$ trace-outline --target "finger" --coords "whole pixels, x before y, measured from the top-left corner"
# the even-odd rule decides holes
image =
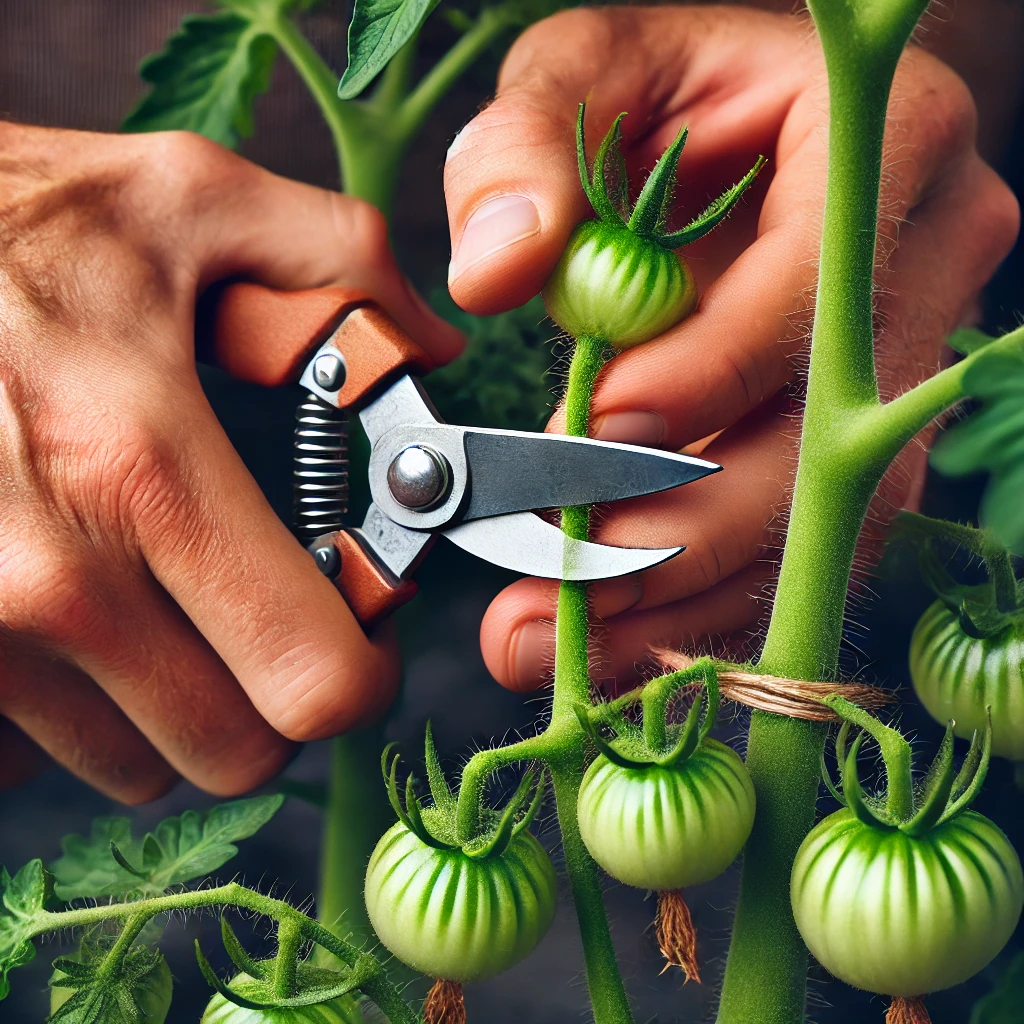
[[[431,310],[399,269],[390,247],[386,221],[379,211],[363,201],[279,177],[198,136],[187,133],[168,133],[138,141],[147,161],[159,160],[159,172],[140,175],[134,183],[137,201],[164,212],[168,207],[168,195],[178,197],[180,229],[189,231],[186,239],[173,229],[167,235],[179,262],[183,251],[194,255],[191,273],[201,289],[224,277],[241,276],[281,289],[304,289],[332,284],[366,289],[437,362],[446,362],[462,351],[463,335]],[[154,144],[162,148],[154,155]]]
[[[146,445],[124,488],[124,508],[141,558],[217,653],[263,717],[284,736],[296,740],[318,739],[362,724],[383,712],[397,687],[397,658],[389,629],[377,630],[369,639],[336,590],[273,512],[227,439],[197,385],[178,394],[176,409],[163,414],[190,424],[170,449],[165,439]]]
[[[126,804],[137,804],[160,797],[174,785],[178,776],[107,695],[86,675],[65,661],[18,645],[3,649],[0,682],[0,713],[17,728],[0,735],[0,749],[5,749],[9,738],[12,746],[3,759],[16,772],[47,761],[42,751],[103,794]]]
[[[711,645],[721,654],[723,647],[722,638],[755,628],[763,609],[761,597],[772,567],[759,563],[740,571],[700,595],[645,611],[629,610],[606,619],[597,627],[591,653],[591,664],[594,678],[617,688],[633,679],[643,666],[651,662],[651,648],[661,646],[699,650]],[[537,618],[536,594],[525,585],[536,582],[523,580],[511,587],[488,609],[481,626],[481,643],[487,668],[501,685],[518,692],[529,692],[551,680],[554,667],[555,636],[552,600],[546,609],[551,618]],[[558,585],[544,587],[554,599]],[[596,598],[595,607],[600,610],[600,598]]]
[[[453,251],[449,282],[453,297],[465,308],[482,315],[519,305],[541,290],[574,227],[590,213],[579,182],[573,136],[578,103],[587,99],[591,147],[621,109],[630,112],[622,127],[628,140],[647,132],[652,118],[673,115],[672,135],[685,115],[693,130],[687,160],[689,167],[728,154],[759,152],[774,136],[802,78],[799,34],[794,41],[791,21],[770,15],[716,9],[714,16],[682,8],[633,10],[610,8],[564,12],[529,29],[514,46],[502,68],[496,100],[462,131],[450,151],[444,173]],[[773,88],[753,90],[743,103],[732,102],[748,85],[768,70]],[[714,110],[714,132],[699,130]],[[749,46],[751,29],[757,32],[757,46]],[[639,146],[640,160],[648,154]]]
[[[0,717],[0,790],[14,788],[28,782],[52,763],[39,746],[34,743],[10,720]]]

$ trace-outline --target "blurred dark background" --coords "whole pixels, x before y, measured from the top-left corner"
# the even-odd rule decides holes
[[[141,92],[135,69],[141,56],[159,48],[184,14],[201,7],[193,0],[0,0],[0,117],[31,123],[112,131]],[[421,596],[400,615],[407,666],[404,694],[389,725],[389,738],[418,744],[430,715],[443,755],[454,760],[469,747],[531,723],[538,704],[499,689],[489,677],[478,654],[477,628],[487,602],[511,577],[446,545],[438,548],[419,573]],[[660,962],[648,929],[654,905],[632,890],[610,887],[609,908],[638,1020],[693,1021],[710,1018],[725,949],[737,874],[735,868],[692,899],[707,983],[683,988],[676,972],[659,977]],[[955,5],[941,7],[926,37],[986,99],[981,135],[983,149],[1020,194],[1024,187],[1024,126],[1019,117],[1021,16],[1010,0],[970,0],[992,9],[984,41],[957,27]],[[395,244],[404,266],[424,292],[443,286],[449,253],[440,175],[446,146],[492,90],[499,53],[483,61],[444,102],[408,161],[395,215]],[[552,1024],[584,1018],[587,1004],[573,914],[564,901],[555,926],[536,954],[504,976],[469,988],[468,1001],[471,1022]],[[17,791],[0,793],[0,861],[13,869],[33,857],[53,858],[65,833],[87,831],[91,817],[121,811],[60,770],[52,769]],[[295,394],[251,389],[212,372],[203,376],[208,394],[233,441],[280,515],[290,516],[290,450]],[[257,132],[243,153],[274,171],[327,187],[338,185],[331,141],[311,100],[287,63],[279,60],[271,89],[257,104]],[[908,567],[870,585],[878,600],[867,604],[853,639],[859,675],[896,688],[907,688],[906,638],[930,597]],[[319,839],[319,812],[291,799],[271,824],[243,846],[231,868],[249,881],[301,900],[315,890]],[[197,1021],[209,994],[191,955],[192,939],[201,936],[207,949],[216,945],[216,921],[210,917],[171,923],[164,946],[178,980],[170,1021]],[[883,1002],[829,981],[819,969],[812,985],[812,1019],[822,1024],[882,1021]],[[15,972],[11,996],[0,1005],[2,1024],[36,1024],[47,1016],[46,980],[55,947],[41,948],[35,964]],[[1010,765],[996,762],[978,808],[993,817],[1024,851],[1024,823]],[[1020,290],[1022,252],[1018,247],[987,293],[985,319],[990,327],[1014,325],[1024,304]],[[329,0],[303,21],[311,40],[335,68],[344,60],[345,4]],[[538,379],[549,360],[535,345],[556,333],[543,325],[530,332],[528,357],[538,382],[523,390],[517,426],[540,423],[556,378]],[[987,991],[1012,950],[985,974],[931,1002],[934,1024],[964,1024],[976,999]],[[930,480],[926,511],[969,519],[976,506],[981,483]],[[169,814],[215,802],[183,783],[169,796],[135,812],[140,832]],[[918,734],[922,756],[934,750],[940,731],[907,693],[902,723]],[[288,773],[299,780],[320,781],[326,776],[328,747],[309,745]],[[449,44],[442,29],[427,25],[421,59],[429,63]],[[440,390],[451,407],[471,416],[473,400],[454,380]],[[737,739],[746,730],[742,717],[721,723],[722,738]]]

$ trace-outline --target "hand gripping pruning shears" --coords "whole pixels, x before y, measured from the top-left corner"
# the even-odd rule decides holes
[[[295,530],[324,574],[331,578],[364,628],[370,628],[415,595],[412,575],[438,535],[486,561],[529,575],[566,580],[595,580],[638,572],[673,557],[684,548],[625,548],[571,539],[534,511],[577,505],[612,502],[662,491],[700,479],[722,467],[694,457],[624,444],[541,433],[451,425],[440,420],[419,379],[433,368],[433,361],[366,293],[345,287],[285,293],[250,283],[234,283],[221,290],[199,341],[199,354],[239,378],[265,387],[299,383],[307,393],[298,407],[295,440]],[[349,413],[357,413],[371,445],[368,469],[371,503],[361,527],[344,526],[348,500],[347,424]]]

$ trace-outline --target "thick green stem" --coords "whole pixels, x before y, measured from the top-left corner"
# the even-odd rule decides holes
[[[857,539],[868,504],[885,467],[859,456],[848,444],[859,416],[879,408],[873,349],[873,281],[882,145],[889,93],[898,58],[927,0],[863,0],[858,4],[811,0],[810,7],[821,34],[829,76],[830,110],[828,178],[817,301],[800,456],[787,539],[771,621],[759,667],[769,674],[807,680],[834,679],[842,633],[848,584]],[[739,900],[718,1017],[719,1024],[798,1024],[803,1021],[806,990],[806,953],[792,920],[788,882],[794,855],[813,822],[824,733],[819,726],[756,711],[752,715],[747,761],[757,796],[757,818],[745,855]]]
[[[302,932],[300,923],[293,919],[289,918],[281,921],[278,927],[278,950],[275,958],[273,988],[275,997],[285,999],[293,997],[296,991],[297,959],[302,940]]]
[[[108,978],[114,973],[142,930],[150,919],[150,915],[143,913],[137,913],[129,918],[121,932],[105,957],[97,972],[97,978]]]

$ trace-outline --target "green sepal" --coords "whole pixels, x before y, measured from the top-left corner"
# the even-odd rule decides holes
[[[584,124],[586,104],[581,102],[578,109],[576,129],[576,140],[577,162],[582,186],[594,211],[601,220],[621,226],[625,220],[608,194],[606,172],[608,156],[612,152],[618,168],[620,159],[621,123],[626,113],[621,113],[615,120],[603,139],[597,153],[592,171],[588,169],[585,145],[585,133]]]
[[[887,789],[884,800],[885,816],[890,822],[902,822],[912,817],[914,811],[911,748],[906,738],[896,730],[885,725],[867,711],[853,704],[838,694],[831,694],[822,701],[842,718],[868,733],[878,744],[886,771]],[[843,763],[842,788],[852,809],[855,798],[851,796],[846,777],[846,771],[851,761],[848,756]]]
[[[599,212],[601,219],[620,225],[625,225],[625,219],[629,216],[628,207],[629,202],[628,183],[624,159],[621,150],[621,123],[627,113],[623,112],[618,115],[602,141],[595,157],[593,172],[594,188],[600,192],[605,210]]]
[[[847,806],[847,801],[842,792],[836,785],[828,766],[825,755],[824,748],[821,755],[821,777],[827,789],[834,799],[843,806]]]
[[[843,793],[845,797],[847,807],[862,823],[888,831],[895,831],[897,826],[881,808],[877,810],[872,806],[860,783],[857,762],[861,747],[867,733],[861,730],[858,734],[850,748],[842,768]]]
[[[123,855],[115,842],[111,840],[109,845],[111,854],[113,858],[121,868],[137,878],[148,881],[148,875],[144,872],[134,867]]]
[[[431,723],[428,721],[425,734],[425,762],[430,793],[435,806],[442,812],[446,814],[455,814],[457,802],[447,782],[437,754],[436,747],[433,740]]]
[[[969,751],[953,784],[951,798],[938,822],[941,825],[951,820],[967,809],[978,795],[984,783],[990,763],[992,739],[991,706],[986,707],[986,726],[982,731],[975,730]]]
[[[729,216],[743,195],[756,179],[766,162],[766,158],[760,155],[753,166],[742,179],[717,198],[700,214],[678,231],[663,235],[656,240],[665,248],[676,249],[688,245],[709,233]]]
[[[242,945],[223,914],[220,919],[222,943],[232,963],[241,971],[260,980],[271,980],[274,973],[274,960],[258,961],[251,957]]]
[[[404,802],[398,791],[397,774],[401,754],[395,753],[393,758],[389,757],[397,744],[387,744],[383,752],[381,763],[386,785],[389,801],[401,823],[427,845],[437,849],[451,849],[450,845],[435,838],[423,823],[420,805],[415,792],[412,776],[407,777]]]
[[[586,706],[578,704],[574,706],[574,711],[584,731],[597,749],[598,753],[617,766],[628,769],[651,767],[655,762],[649,758],[633,758],[616,749],[609,741],[602,736],[599,730],[590,719]]]
[[[912,817],[899,825],[900,830],[911,836],[919,837],[927,833],[938,823],[947,807],[954,784],[954,748],[953,723],[949,722],[940,747],[922,783],[916,803],[917,809]]]
[[[630,216],[627,226],[630,231],[639,236],[656,242],[667,248],[679,248],[663,244],[660,234],[670,210],[675,188],[678,163],[688,136],[688,127],[683,125],[672,143],[659,159],[645,182]]]
[[[272,980],[263,980],[267,976],[253,978],[253,987],[266,995],[261,999],[251,998],[237,992],[220,979],[205,956],[197,939],[194,944],[198,964],[205,979],[216,992],[233,1004],[255,1011],[269,1011],[319,1005],[353,993],[379,975],[382,966],[369,954],[360,955],[353,966],[340,972],[299,962],[296,974],[297,994],[291,997],[281,998],[272,996]],[[267,961],[268,966],[274,961]]]
[[[540,777],[531,800],[525,812],[517,821],[513,829],[513,837],[519,834],[530,826],[536,818],[543,803],[547,787],[547,774],[542,767]]]
[[[543,774],[537,782],[537,772],[532,769],[525,773],[516,790],[502,811],[496,826],[484,835],[462,845],[462,850],[465,855],[475,860],[484,859],[491,856],[500,856],[507,848],[515,832],[516,816],[530,798],[530,792],[535,786],[538,791],[543,785]]]
[[[663,767],[671,767],[684,763],[694,752],[702,739],[701,731],[701,714],[705,701],[704,691],[699,691],[692,703],[674,746],[667,752],[654,757],[654,763]],[[705,722],[709,716],[705,716]]]

